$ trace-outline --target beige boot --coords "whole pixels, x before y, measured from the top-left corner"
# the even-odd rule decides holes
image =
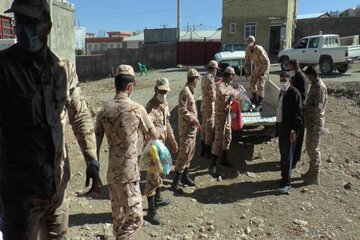
[[[314,185],[320,185],[319,172],[320,171],[315,171],[312,175],[308,174],[310,175],[303,177],[304,181],[305,184]]]
[[[317,172],[316,168],[310,165],[310,166],[307,172],[303,173],[302,172],[301,178],[306,179],[304,178],[308,178],[312,176]]]

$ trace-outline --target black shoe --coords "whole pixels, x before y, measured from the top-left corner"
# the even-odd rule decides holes
[[[156,210],[155,205],[155,196],[151,196],[153,197],[148,197],[148,210],[147,214],[144,218],[145,220],[154,225],[159,225],[161,224],[160,217]]]
[[[155,202],[155,207],[157,208],[169,205],[172,202],[168,199],[164,199],[161,195],[161,192],[160,188],[158,188],[156,189]]]
[[[224,151],[222,152],[221,163],[220,161],[221,165],[222,165],[226,167],[231,168],[235,166],[230,162],[228,161],[227,152],[228,151]]]
[[[190,178],[188,174],[188,168],[186,168],[183,172],[182,174],[181,181],[182,184],[187,185],[193,187],[197,186],[196,185],[195,182],[191,179]]]
[[[181,173],[175,172],[175,173],[172,185],[171,186],[171,190],[175,193],[179,194],[183,194],[184,192],[180,185],[180,181]]]
[[[201,157],[204,157],[206,153],[206,148],[205,141],[201,140],[201,155],[200,153]]]

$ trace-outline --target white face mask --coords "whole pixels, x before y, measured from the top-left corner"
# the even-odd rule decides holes
[[[157,93],[157,100],[158,98],[159,102],[164,103],[166,101],[167,95],[168,94],[165,94]]]
[[[290,82],[286,81],[288,82],[281,82],[281,90],[283,91],[287,91],[288,87],[290,86]]]

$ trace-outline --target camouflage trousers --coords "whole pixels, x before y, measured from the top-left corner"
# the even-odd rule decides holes
[[[196,133],[190,135],[180,136],[180,143],[178,159],[177,159],[175,167],[175,171],[179,173],[182,173],[185,168],[189,168],[195,153],[196,139]]]
[[[232,138],[231,123],[231,118],[230,114],[226,115],[215,116],[216,119],[215,124],[215,138],[214,142],[212,146],[212,154],[216,156],[220,156],[221,150],[229,150]]]
[[[163,179],[164,176],[162,176],[158,173],[153,173],[147,172],[146,181],[144,192],[144,195],[148,197],[151,197],[155,195],[156,193],[156,189],[160,187],[162,185]]]
[[[212,144],[214,140],[214,116],[210,113],[206,113],[206,111],[203,111],[202,114],[202,125],[201,140],[205,141],[205,144],[208,145],[212,145]]]
[[[267,68],[255,67],[255,69],[251,76],[250,87],[251,93],[256,93],[258,96],[263,97],[265,96],[265,83],[269,76],[269,69]]]
[[[319,171],[320,169],[321,162],[320,143],[320,136],[321,132],[319,129],[313,128],[307,128],[306,131],[306,148],[309,158],[309,160],[310,166]]]
[[[116,240],[124,240],[133,239],[142,226],[143,220],[142,199],[140,190],[139,181],[134,182],[124,183],[109,183],[109,190],[112,210],[113,222],[113,232]]]
[[[69,215],[69,199],[66,190],[54,196],[52,200],[45,200],[33,197],[33,198],[18,200],[3,200],[4,216],[3,235],[5,240],[19,239],[23,240],[50,240],[54,239],[59,240],[64,240],[68,229]]]

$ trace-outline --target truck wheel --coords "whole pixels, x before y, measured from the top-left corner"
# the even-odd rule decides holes
[[[324,57],[320,63],[320,69],[323,74],[327,75],[332,74],[333,70],[333,62],[331,58],[332,57],[325,57],[325,59]]]
[[[287,71],[288,69],[289,59],[286,55],[285,57],[283,57],[280,64],[281,68],[283,71]]]
[[[338,72],[341,73],[345,73],[348,69],[349,65],[348,67],[348,64],[341,64],[343,65],[338,65],[337,68]]]

